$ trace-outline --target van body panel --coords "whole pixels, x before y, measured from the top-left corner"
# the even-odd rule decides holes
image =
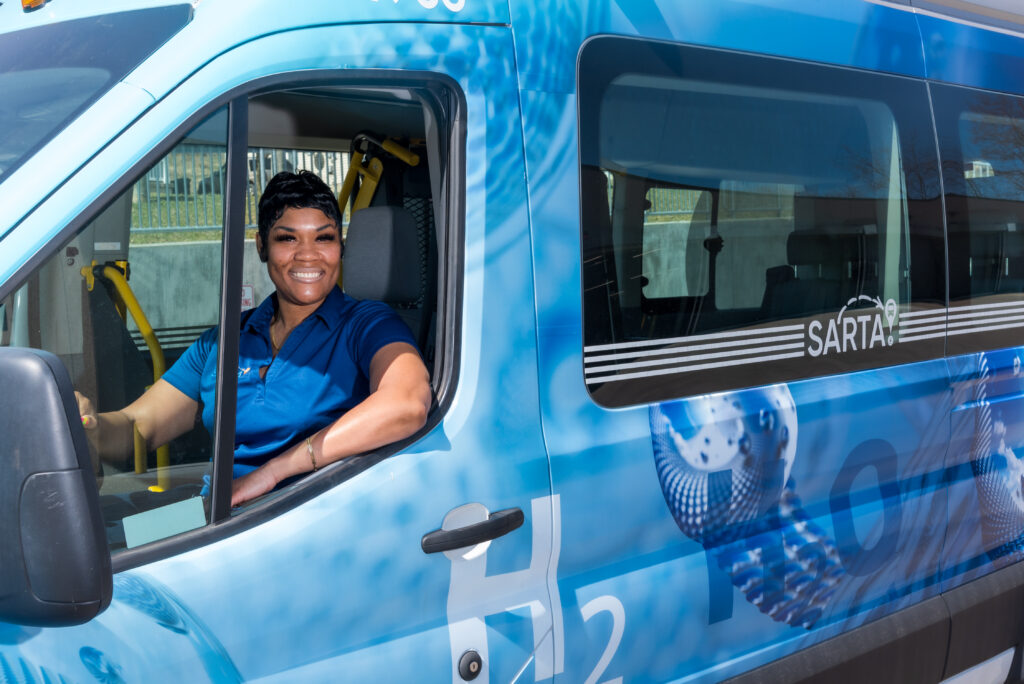
[[[371,41],[369,31],[324,27],[302,32],[276,34],[223,55],[175,89],[147,117],[147,125],[132,126],[110,144],[111,152],[103,151],[87,173],[71,179],[55,194],[63,201],[49,202],[24,220],[6,240],[18,237],[32,245],[41,245],[55,235],[96,198],[97,194],[88,195],[88,187],[106,188],[96,184],[96,174],[104,171],[108,185],[142,159],[145,153],[213,99],[253,79],[309,69],[338,69],[345,65],[367,69],[395,68],[394,45]],[[466,69],[477,56],[471,46],[444,65],[438,65],[422,26],[411,24],[388,25],[389,39],[392,43],[404,41],[411,45],[408,63],[410,69]],[[50,158],[50,153],[34,158],[11,178],[12,205],[20,198],[32,196],[18,180],[28,184]],[[65,135],[88,141],[95,139],[87,133],[100,122],[83,118],[71,126],[47,148],[57,157],[60,144],[66,144]],[[25,250],[5,250],[0,257],[0,272],[7,277],[19,268],[18,257],[24,258]],[[128,103],[132,94],[150,104],[149,96],[137,88],[122,84],[108,95],[114,97],[121,95]],[[302,50],[312,42],[325,47],[321,54],[309,55]],[[93,142],[79,158],[81,163],[101,149]],[[458,39],[461,27],[454,38],[447,32],[441,32],[445,40]],[[10,265],[3,262],[6,254],[16,258]],[[98,109],[89,114],[99,119],[104,115]],[[342,35],[352,35],[351,42],[339,41]],[[131,114],[132,119],[143,111],[141,107]],[[2,187],[6,193],[9,182]]]
[[[836,0],[825,7],[792,0],[765,2],[699,0],[685,3],[646,0],[635,2],[626,0],[575,2],[559,2],[552,11],[560,17],[557,23],[536,22],[536,11],[528,0],[510,0],[513,27],[517,38],[519,66],[523,89],[575,92],[573,69],[579,48],[588,37],[603,34],[646,37],[650,39],[716,47],[924,77],[925,67],[916,19],[911,13],[858,0]]]
[[[949,303],[934,316],[940,351],[852,372],[838,359],[826,370],[766,384],[754,369],[743,387],[718,391],[680,389],[668,399],[601,402],[587,386],[584,252],[578,68],[586,43],[609,36],[820,67],[847,74],[896,76],[925,115],[938,82],[1024,94],[1024,44],[1019,37],[884,3],[834,0],[819,7],[797,0],[622,0],[548,3],[411,0],[318,3],[285,11],[267,1],[240,8],[227,0],[203,0],[190,23],[0,185],[0,302],[143,171],[198,122],[225,104],[291,87],[289,95],[324,97],[316,86],[388,85],[408,96],[432,77],[457,91],[466,131],[448,154],[456,172],[432,179],[431,197],[459,214],[437,224],[453,252],[442,254],[455,285],[438,293],[453,302],[435,333],[454,365],[427,429],[407,442],[294,484],[221,522],[115,557],[112,604],[88,624],[55,630],[0,624],[0,669],[30,681],[464,681],[459,665],[479,656],[475,681],[662,682],[858,679],[937,681],[1024,643],[1024,623],[1017,617],[1024,529],[1024,411],[1020,345],[956,354],[948,347]],[[521,509],[526,523],[501,537],[452,552],[424,553],[423,535],[477,521],[504,509]],[[0,6],[13,28],[101,13],[126,6],[54,3],[51,15]],[[909,218],[906,240],[919,228],[939,236],[938,278],[956,255],[942,225],[920,226]],[[931,194],[910,198],[939,207],[939,176],[951,161],[929,152]],[[874,139],[900,169],[898,138],[912,134],[895,126]],[[884,332],[887,309],[879,297],[877,309],[857,310]],[[919,116],[914,132],[932,140],[934,117]],[[880,200],[908,194],[889,178]],[[840,326],[842,344],[865,339]],[[986,160],[978,159],[968,177],[984,176]],[[892,315],[880,346],[892,349]],[[75,255],[67,251],[68,273],[77,279]]]
[[[388,24],[289,32],[251,42],[219,58],[165,98],[48,199],[10,237],[49,231],[51,237],[160,141],[226,91],[262,76],[324,68],[341,81],[340,63],[356,69],[426,70],[453,79],[466,102],[466,185],[452,190],[465,195],[464,269],[456,275],[464,284],[457,357],[459,382],[442,421],[394,461],[388,461],[259,526],[196,549],[116,576],[112,609],[78,629],[16,631],[3,648],[4,658],[36,672],[80,682],[99,672],[118,672],[126,680],[161,678],[217,681],[343,677],[354,680],[415,681],[425,672],[455,674],[459,655],[473,647],[485,655],[484,673],[497,681],[509,681],[520,671],[553,670],[554,630],[550,595],[557,590],[548,572],[557,509],[551,498],[546,451],[540,438],[535,323],[531,303],[530,259],[522,145],[510,31],[501,27]],[[448,512],[470,502],[492,511],[520,507],[527,523],[466,559],[422,552],[420,537],[441,526]],[[457,57],[437,63],[434,46],[460,45]],[[473,68],[483,59],[505,76],[496,80]],[[253,634],[247,626],[272,624],[274,636]],[[495,126],[490,111],[509,112],[508,120]],[[319,588],[295,597],[295,587]]]
[[[926,57],[927,77],[933,80],[998,91],[1024,93],[1024,52],[1019,35],[989,30],[962,22],[947,21],[936,16],[918,15]]]
[[[197,6],[193,24],[162,49],[163,59],[151,59],[127,78],[161,97],[176,86],[182,79],[222,53],[251,40],[298,29],[349,24],[421,22],[459,24],[508,24],[508,8],[505,2],[468,2],[464,0],[439,0],[435,1],[405,0],[401,2],[365,2],[347,3],[342,10],[330,3],[313,3],[299,12],[280,12],[278,6],[271,2],[250,3],[242,12],[236,4],[220,0],[206,0]],[[335,41],[332,49],[340,57],[349,51],[362,49],[362,39],[358,38],[352,42]],[[383,53],[408,44],[397,38],[373,48]],[[348,63],[340,60],[335,67],[347,67]],[[203,36],[198,45],[195,36]]]
[[[553,486],[562,503],[563,538],[586,541],[564,546],[559,557],[560,593],[566,626],[566,681],[602,681],[620,676],[629,681],[717,681],[831,638],[939,594],[947,495],[942,487],[952,399],[944,360],[825,378],[646,406],[609,410],[598,407],[588,395],[580,373],[583,362],[580,255],[578,161],[567,150],[577,153],[575,74],[568,68],[582,35],[609,33],[716,46],[919,76],[924,74],[919,38],[912,14],[865,3],[833,3],[825,16],[785,3],[772,3],[771,19],[821,40],[776,42],[784,31],[767,29],[747,3],[688,3],[685,7],[654,3],[619,3],[613,11],[566,9],[580,26],[575,32],[562,24],[549,35],[533,24],[525,41],[518,24],[528,25],[526,10],[512,4],[523,82],[523,114],[531,135],[527,146],[540,338],[540,370],[551,381],[541,386],[546,441],[551,459]],[[823,550],[815,573],[826,576],[826,558],[846,558],[858,571],[830,575],[818,594],[820,611],[806,628],[797,616],[811,617],[812,606],[773,621],[754,590],[745,598],[720,565],[720,552],[681,532],[671,514],[652,447],[656,411],[702,417],[704,424],[715,424],[706,407],[737,403],[744,408],[732,418],[757,426],[761,412],[781,397],[794,407],[788,416],[794,449],[788,479],[814,539],[803,542]],[[941,656],[934,666],[920,671],[941,671]],[[691,417],[691,431],[703,423]]]
[[[1017,562],[1021,557],[1021,524],[1024,518],[1021,488],[1022,469],[1016,454],[1024,450],[1024,437],[1021,433],[1024,395],[1020,372],[1024,352],[1018,347],[989,352],[950,358],[954,404],[951,414],[952,435],[947,466],[950,502],[949,529],[944,558],[944,592]]]

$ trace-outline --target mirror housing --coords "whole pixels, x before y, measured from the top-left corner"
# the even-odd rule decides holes
[[[85,623],[109,606],[112,593],[111,563],[91,460],[68,373],[58,357],[45,351],[21,348],[0,348],[0,548],[0,621],[24,625],[65,626]]]

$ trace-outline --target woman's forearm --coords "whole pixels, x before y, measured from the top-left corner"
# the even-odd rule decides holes
[[[367,398],[332,423],[310,437],[293,445],[252,472],[234,481],[233,486],[232,505],[237,505],[268,492],[283,480],[315,470],[350,456],[366,452],[411,436],[425,424],[432,400],[432,394],[427,371],[414,347],[400,342],[387,345],[376,353],[371,363],[370,382],[371,392]]]
[[[311,436],[309,447],[304,439],[267,463],[277,482],[320,468],[347,457],[369,451],[405,438],[412,435],[424,425],[429,407],[429,397],[394,397],[385,392],[378,392],[371,396],[330,425]]]
[[[96,424],[92,430],[87,427],[86,434],[101,460],[118,465],[126,461],[134,455],[134,422],[120,410],[115,412],[101,413],[94,416]]]

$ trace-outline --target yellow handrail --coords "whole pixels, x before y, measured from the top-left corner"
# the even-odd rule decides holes
[[[166,370],[166,362],[162,348],[151,326],[121,269],[114,266],[107,265],[102,267],[100,272],[114,287],[119,300],[115,304],[123,318],[125,310],[131,315],[148,347],[152,361],[154,382],[160,379]],[[167,470],[170,464],[169,449],[166,444],[157,448],[157,485],[150,488],[156,491],[165,491],[169,486],[169,476]],[[134,465],[136,474],[147,472],[145,441],[136,429],[134,437],[135,449]],[[98,266],[93,261],[93,267],[86,267],[81,270],[86,278],[89,289],[93,287],[93,268]],[[127,262],[117,262],[121,267],[126,269]]]
[[[166,369],[165,357],[159,342],[149,322],[121,270],[109,265],[102,268],[102,275],[113,284],[118,295],[135,322],[149,349],[152,361],[154,382],[162,376]]]

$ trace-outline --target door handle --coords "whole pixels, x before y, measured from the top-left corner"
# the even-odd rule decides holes
[[[520,527],[526,518],[520,508],[508,508],[491,513],[486,520],[450,530],[437,529],[424,535],[421,540],[421,549],[427,554],[452,550],[471,546],[495,539],[511,532]]]

